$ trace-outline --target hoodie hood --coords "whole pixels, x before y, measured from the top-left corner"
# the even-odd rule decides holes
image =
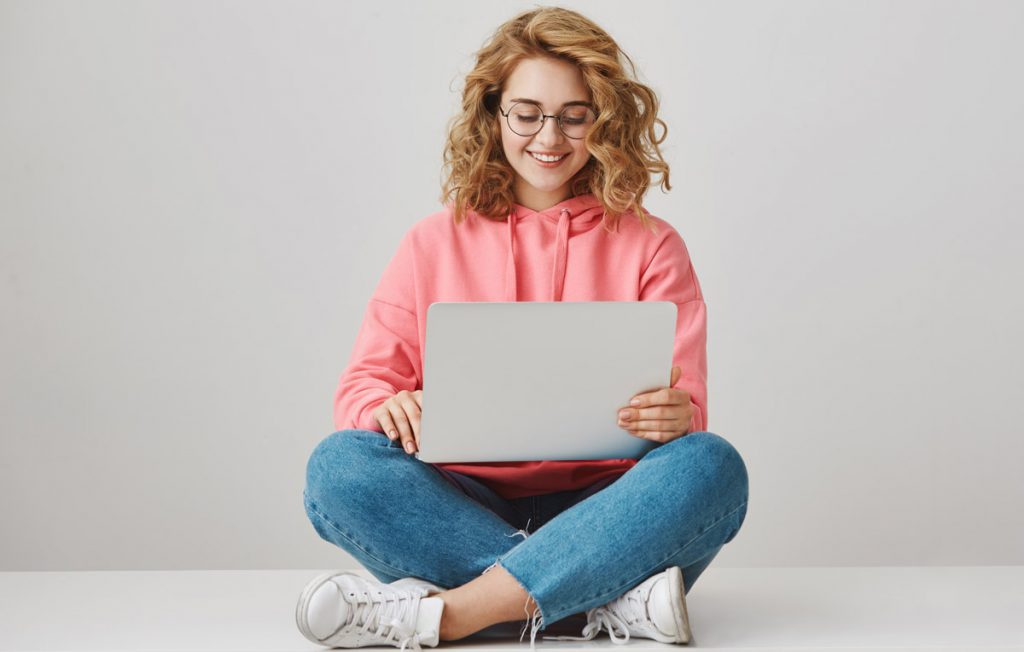
[[[508,229],[508,262],[506,270],[506,300],[513,302],[518,301],[517,281],[517,270],[515,256],[516,229],[519,222],[525,220],[547,220],[556,224],[556,237],[552,253],[553,259],[550,297],[550,301],[561,301],[562,291],[565,277],[568,242],[569,238],[579,233],[590,230],[599,224],[604,214],[604,207],[591,192],[564,200],[545,210],[535,211],[519,204],[514,204],[506,220]]]

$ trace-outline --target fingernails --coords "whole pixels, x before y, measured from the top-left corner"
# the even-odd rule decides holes
[[[388,433],[388,437],[392,440],[394,440],[395,439],[397,435],[395,431],[393,430],[392,430]]]
[[[620,418],[625,420],[628,419],[630,414],[628,410],[624,410],[620,411],[619,416]]]
[[[406,442],[405,448],[408,453],[413,453],[414,446],[412,442],[410,441],[411,442]]]
[[[631,400],[630,405],[636,406],[640,404],[640,399],[636,398],[635,398]]]

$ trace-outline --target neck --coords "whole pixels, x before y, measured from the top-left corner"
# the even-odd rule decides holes
[[[513,189],[516,203],[537,212],[545,210],[571,197],[568,183],[554,191],[543,191],[531,186],[521,179],[517,179]]]

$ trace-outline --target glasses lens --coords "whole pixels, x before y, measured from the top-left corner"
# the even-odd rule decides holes
[[[583,106],[569,106],[561,114],[561,123],[564,133],[571,138],[580,138],[584,137],[591,127],[596,119],[596,115],[589,107]]]
[[[516,133],[520,135],[532,135],[539,131],[542,121],[542,113],[538,106],[530,104],[524,104],[520,103],[514,105],[510,110],[507,117],[510,128]]]

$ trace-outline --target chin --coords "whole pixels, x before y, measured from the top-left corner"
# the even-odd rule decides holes
[[[544,183],[539,183],[535,180],[525,178],[530,185],[538,190],[545,192],[553,192],[565,186],[571,177],[554,181],[546,179]]]

